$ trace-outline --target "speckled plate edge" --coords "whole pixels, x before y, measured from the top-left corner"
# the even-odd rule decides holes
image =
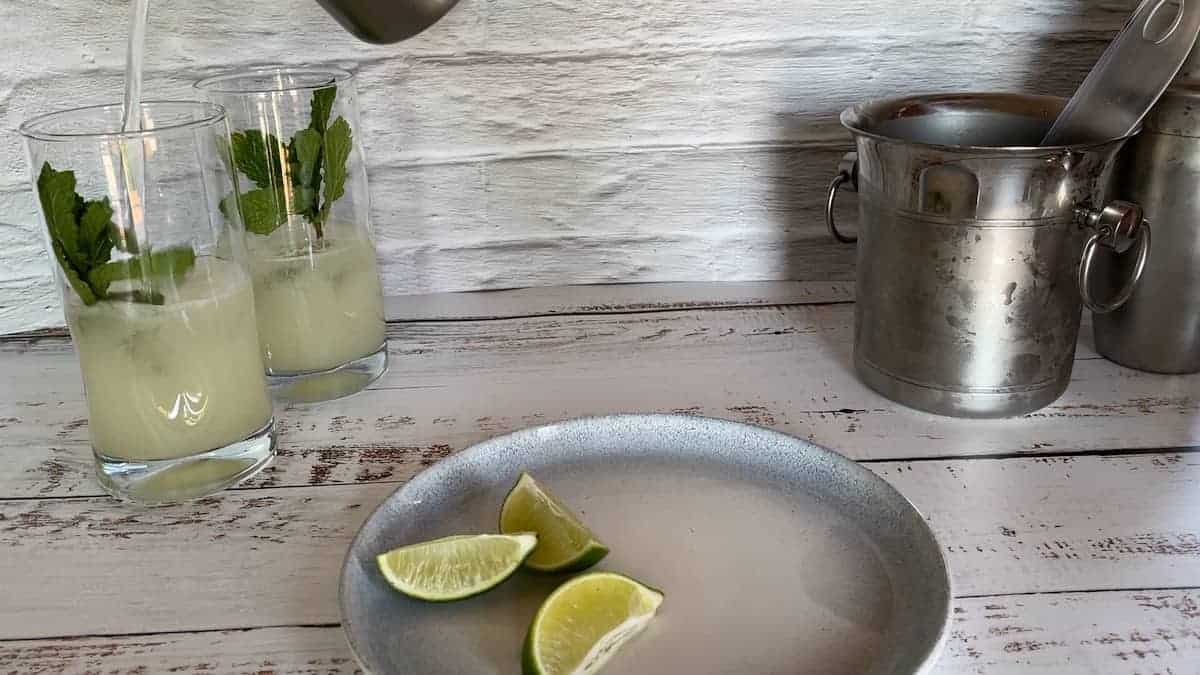
[[[357,665],[368,675],[375,674],[362,657],[347,621],[347,577],[356,549],[368,526],[395,501],[405,500],[405,493],[414,484],[436,473],[452,472],[460,465],[467,465],[522,436],[547,436],[574,428],[611,423],[643,423],[649,426],[660,426],[686,422],[707,424],[761,435],[808,452],[821,454],[832,464],[874,486],[876,490],[916,516],[922,533],[927,536],[942,570],[941,578],[944,594],[936,640],[929,643],[912,675],[926,675],[934,669],[948,639],[954,596],[949,564],[943,553],[943,548],[923,515],[906,497],[887,481],[865,467],[835,451],[792,435],[764,427],[707,416],[659,413],[619,413],[606,415],[578,417],[544,425],[528,427],[481,441],[437,462],[411,478],[386,497],[365,519],[348,546],[339,575],[338,597],[342,631]]]

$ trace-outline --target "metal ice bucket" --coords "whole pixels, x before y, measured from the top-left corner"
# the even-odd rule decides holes
[[[1083,304],[1098,312],[1112,311],[1130,296],[1145,264],[1151,234],[1136,204],[1104,201],[1114,159],[1125,138],[1067,147],[1035,147],[1066,101],[1058,98],[1010,94],[950,94],[873,101],[847,109],[840,118],[855,137],[858,152],[847,154],[830,189],[826,217],[831,232],[842,242],[858,241],[857,294],[854,360],[858,375],[874,390],[907,406],[939,414],[964,417],[1005,417],[1030,412],[1057,400],[1069,383]],[[1090,297],[1091,262],[1100,246],[1133,256],[1129,277],[1117,283],[1113,297],[1102,299]],[[842,235],[834,222],[833,207],[839,188],[855,189],[859,196],[859,237]]]
[[[1145,121],[1141,132],[1122,150],[1118,158],[1114,195],[1139,201],[1154,226],[1155,246],[1153,257],[1129,302],[1117,312],[1094,317],[1094,334],[1097,351],[1110,360],[1131,368],[1160,373],[1200,373],[1200,117],[1194,111],[1200,109],[1200,64],[1200,51],[1195,51],[1190,61],[1194,68],[1167,90]],[[1121,277],[1129,263],[1104,254],[1098,257],[1100,280]]]

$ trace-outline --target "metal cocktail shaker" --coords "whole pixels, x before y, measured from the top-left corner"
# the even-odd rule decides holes
[[[458,0],[317,0],[346,30],[362,40],[377,44],[395,43],[418,34],[435,23],[454,7]]]
[[[1139,203],[1153,228],[1152,264],[1147,264],[1141,279],[1128,303],[1115,311],[1094,316],[1094,332],[1097,349],[1103,356],[1119,364],[1141,370],[1166,373],[1190,373],[1200,371],[1200,48],[1193,51],[1177,78],[1144,122],[1142,132],[1129,142],[1119,158],[1113,196]],[[1105,254],[1099,261],[1097,277],[1119,283],[1128,260]]]

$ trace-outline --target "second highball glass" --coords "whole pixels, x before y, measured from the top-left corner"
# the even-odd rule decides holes
[[[240,208],[245,222],[259,334],[266,371],[276,395],[285,400],[307,402],[337,398],[361,390],[387,370],[387,353],[382,293],[369,217],[369,200],[353,75],[336,69],[267,68],[223,74],[195,84],[209,100],[226,108],[232,129],[232,157],[240,185],[222,201],[222,210]]]

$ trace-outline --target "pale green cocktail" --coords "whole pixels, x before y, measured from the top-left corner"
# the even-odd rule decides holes
[[[237,263],[202,257],[177,286],[164,289],[163,305],[105,300],[88,306],[76,301],[68,303],[67,315],[78,353],[87,397],[90,434],[95,451],[109,460],[152,461],[186,457],[243,440],[264,428],[272,418],[272,407],[265,386],[253,313],[254,309],[250,279]]]
[[[385,342],[384,307],[374,247],[363,230],[352,225],[328,224],[320,242],[297,251],[285,238],[277,236],[283,229],[268,237],[250,235],[249,242],[256,308],[264,361],[270,373],[283,375],[328,370],[378,351]]]

